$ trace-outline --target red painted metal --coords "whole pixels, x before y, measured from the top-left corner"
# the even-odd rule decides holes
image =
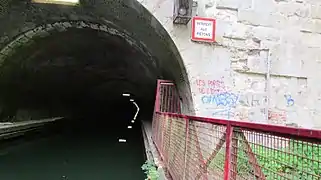
[[[291,137],[296,136],[296,138],[307,138],[311,141],[314,141],[314,139],[317,141],[321,139],[321,130],[313,129],[298,128],[282,126],[275,125],[263,124],[247,122],[243,122],[230,120],[218,119],[202,117],[192,116],[180,114],[170,113],[160,113],[166,115],[179,117],[184,118],[189,118],[195,120],[193,121],[204,122],[214,124],[225,125],[230,124],[233,126],[241,128],[251,129],[254,131],[265,132],[272,133],[272,134],[284,137]],[[155,113],[159,113],[161,112],[157,112]]]
[[[231,167],[231,152],[232,146],[231,142],[233,134],[233,127],[231,125],[227,125],[226,134],[226,146],[225,157],[224,174],[224,180],[228,180],[230,179],[231,169],[230,171]]]
[[[174,144],[172,143],[173,139],[169,136],[172,134],[172,126],[173,120],[168,118],[163,119],[155,112],[162,112],[179,113],[181,112],[180,107],[180,103],[178,94],[175,86],[172,81],[162,80],[157,80],[156,96],[154,109],[153,122],[153,132],[158,132],[153,134],[152,138],[157,149],[160,154],[163,161],[167,167],[172,167],[167,169],[170,175],[175,177],[173,173],[173,169],[176,165],[172,165],[172,158],[173,156],[175,161],[175,156],[179,157],[175,153],[171,152],[171,148]],[[183,162],[180,167],[184,166]]]
[[[231,179],[237,179],[237,171],[238,171],[237,167],[238,161],[237,163],[238,156],[237,158],[238,148],[238,138],[237,134],[233,132],[232,134],[231,151],[231,162],[234,162],[230,164],[231,172]]]
[[[156,97],[155,101],[154,112],[159,112],[160,110],[160,92],[161,80],[158,80],[157,82],[156,93]]]
[[[241,139],[244,141],[245,145],[245,149],[247,149],[246,153],[249,159],[249,162],[253,168],[254,173],[255,177],[260,179],[264,180],[266,179],[264,174],[261,168],[257,166],[259,165],[259,163],[256,158],[254,153],[253,152],[249,142],[247,140],[245,136],[244,137],[244,133],[240,133]]]
[[[189,119],[185,118],[186,127],[184,128],[186,129],[185,134],[185,141],[184,156],[184,166],[183,175],[183,179],[185,179],[186,175],[187,158],[187,156],[188,150],[187,152],[188,147],[189,137]]]
[[[189,116],[186,116],[178,114],[156,113],[162,119],[168,121],[172,118],[176,120],[171,127],[178,134],[171,134],[172,142],[176,142],[178,138],[182,140],[178,143],[185,144],[186,154],[182,153],[181,157],[173,156],[166,157],[174,164],[182,164],[179,159],[184,159],[184,173],[171,169],[169,171],[174,179],[224,179],[228,180],[249,179],[259,179],[261,180],[278,178],[285,179],[298,179],[299,175],[293,173],[297,172],[306,176],[299,178],[317,179],[321,179],[321,174],[313,174],[305,169],[298,169],[298,167],[289,165],[287,161],[283,162],[279,162],[278,158],[281,156],[293,161],[294,160],[300,158],[305,162],[310,162],[317,167],[321,167],[321,160],[320,155],[316,156],[306,157],[306,153],[304,153],[304,146],[308,146],[313,149],[318,153],[321,149],[321,138],[317,139],[314,135],[317,130],[312,130],[311,136],[309,141],[308,135],[304,134],[305,138],[297,138],[297,135],[293,136],[290,134],[286,136],[282,132],[279,137],[272,133],[267,132],[259,126],[254,130],[252,125],[248,128],[248,123],[237,122],[235,127],[233,121],[221,120],[217,121],[213,119],[214,123],[210,123],[199,118],[195,117],[189,119],[190,123],[194,124],[195,127],[183,125],[177,125],[178,122],[184,123]],[[278,170],[270,170],[263,162],[268,163],[271,161],[278,166],[291,169],[292,174],[287,174]],[[200,147],[204,157],[206,160],[202,163],[199,162],[198,147]],[[168,150],[173,152],[179,149],[173,143]],[[184,132],[181,137],[179,131]],[[221,157],[225,163],[219,161]],[[224,164],[224,168],[217,167]],[[298,151],[302,152],[301,155],[296,153]],[[214,135],[219,132],[219,137]],[[290,150],[296,151],[292,154]],[[283,131],[289,128],[284,127]],[[222,129],[217,129],[218,125]],[[195,132],[195,128],[200,129]],[[296,132],[300,132],[299,127]],[[216,142],[211,146],[211,142]],[[267,157],[269,161],[264,160]],[[198,136],[194,135],[198,132]],[[241,168],[237,166],[241,164]],[[223,146],[224,142],[227,145]]]
[[[175,105],[179,101],[178,94],[173,83],[166,81],[159,81],[156,95],[155,108],[153,123],[153,140],[166,166],[167,171],[174,180],[205,180],[209,179],[220,180],[239,180],[256,179],[260,180],[273,179],[321,179],[321,131],[319,130],[297,128],[272,125],[201,117],[182,115]],[[300,164],[295,164],[299,159],[301,163],[309,163],[301,167]],[[280,156],[284,158],[284,162],[280,160]]]

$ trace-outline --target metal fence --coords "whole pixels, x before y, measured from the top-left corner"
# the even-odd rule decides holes
[[[173,82],[165,80],[158,80],[156,92],[155,106],[154,109],[155,111],[164,112],[177,113],[181,113],[180,101],[179,96],[177,92],[176,88]]]
[[[153,139],[160,153],[167,170],[174,180],[196,180],[200,179],[213,180],[259,179],[266,180],[278,179],[301,180],[317,180],[321,179],[321,131],[278,126],[257,124],[233,121],[187,116],[172,113],[156,112],[154,117],[153,126]]]
[[[168,81],[158,81],[155,109],[153,121],[153,140],[160,154],[166,169],[173,180],[223,180],[249,180],[253,179],[272,180],[317,180],[321,179],[321,131],[317,130],[305,129],[272,125],[250,123],[237,121],[224,120],[181,115],[179,100],[174,84]]]

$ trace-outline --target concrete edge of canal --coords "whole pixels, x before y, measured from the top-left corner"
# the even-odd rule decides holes
[[[59,120],[63,119],[63,117],[53,117],[55,118],[51,118],[36,120],[27,121],[19,122],[13,122],[15,123],[8,122],[0,123],[0,140],[8,139],[24,135],[24,133],[32,131],[40,128],[46,125],[51,124]]]
[[[144,142],[145,149],[147,160],[152,161],[157,165],[159,174],[160,176],[159,180],[168,180],[168,178],[166,176],[166,174],[163,168],[163,163],[152,139],[152,126],[151,122],[143,121],[142,122],[142,131]]]

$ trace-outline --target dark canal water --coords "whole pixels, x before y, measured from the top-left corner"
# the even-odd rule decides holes
[[[141,167],[145,160],[143,143],[139,125],[135,124],[133,129],[127,129],[127,123],[104,123],[92,121],[73,120],[67,120],[57,125],[47,128],[43,131],[31,134],[21,139],[12,140],[9,142],[0,142],[0,180],[137,180],[143,180],[144,176]],[[122,143],[118,142],[118,138],[125,138],[128,142]]]

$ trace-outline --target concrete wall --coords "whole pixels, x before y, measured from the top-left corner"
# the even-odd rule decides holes
[[[65,118],[59,117],[54,117],[56,118],[52,118],[33,120],[25,120],[24,122],[6,123],[0,123],[0,140],[13,138],[16,137],[25,135],[25,133],[34,131],[38,129],[40,129],[46,126],[59,122],[59,120],[63,120]]]
[[[228,119],[247,120],[258,122],[284,124],[294,123],[304,127],[321,127],[321,121],[317,119],[321,117],[321,78],[320,74],[321,66],[321,0],[198,0],[198,6],[195,12],[198,16],[217,18],[217,43],[209,44],[191,42],[191,24],[184,26],[176,26],[172,24],[173,0],[139,0],[161,23],[169,33],[180,51],[186,67],[191,86],[196,115]]]

